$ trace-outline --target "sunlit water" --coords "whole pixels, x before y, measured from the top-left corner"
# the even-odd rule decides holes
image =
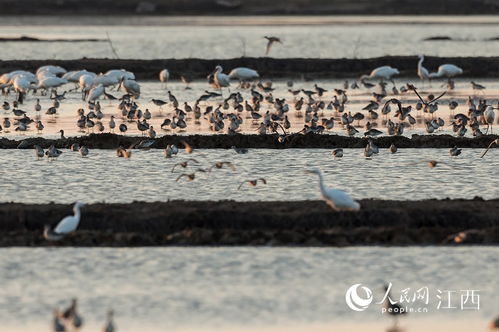
[[[77,126],[77,109],[83,108],[88,112],[87,104],[81,100],[81,92],[66,92],[66,99],[62,100],[56,116],[46,115],[46,111],[54,102],[47,96],[41,96],[39,91],[36,95],[30,94],[19,108],[27,112],[28,116],[36,120],[40,119],[45,127],[42,133],[38,133],[34,123],[30,125],[27,132],[15,131],[15,117],[13,113],[0,110],[0,121],[7,117],[13,125],[0,132],[0,136],[18,139],[41,136],[54,138],[59,136],[58,131],[63,128],[66,136],[85,135],[89,130],[81,132]],[[197,123],[192,112],[187,114],[186,120],[187,127],[184,131],[177,127],[173,131],[168,125],[162,129],[161,125],[166,118],[172,119],[175,110],[170,102],[165,88],[157,81],[139,81],[141,88],[141,97],[136,101],[142,111],[149,109],[153,117],[147,122],[152,125],[158,136],[169,134],[203,134],[226,133],[231,121],[225,119],[225,127],[220,131],[216,132],[210,129],[209,115],[203,115]],[[396,105],[391,105],[391,112],[385,117],[381,113],[384,103],[392,97],[400,98],[405,106],[412,105],[413,109],[411,115],[418,120],[416,124],[404,130],[404,135],[426,134],[425,121],[431,120],[433,116],[414,109],[419,100],[413,92],[393,95],[390,83],[387,88],[388,95],[381,103],[376,111],[379,116],[377,120],[372,120],[363,108],[373,100],[372,92],[381,93],[379,86],[369,89],[347,89],[348,100],[345,106],[345,112],[349,112],[353,115],[359,111],[365,116],[364,120],[353,122],[361,136],[366,131],[365,126],[368,121],[387,135],[386,120],[390,119],[397,124],[399,120],[395,117]],[[446,124],[433,133],[438,134],[453,134],[451,124],[452,120],[448,104],[451,101],[456,101],[460,104],[452,114],[461,113],[468,114],[467,96],[475,98],[478,105],[478,98],[486,98],[490,104],[496,104],[499,91],[499,82],[491,79],[474,79],[488,88],[480,92],[473,91],[468,80],[457,79],[455,90],[449,92],[439,100],[439,109],[433,114],[434,118],[441,117]],[[275,80],[273,98],[285,98],[289,108],[288,117],[291,124],[290,132],[297,132],[303,129],[305,118],[306,102],[299,113],[294,107],[296,100],[302,97],[308,98],[302,93],[295,98],[288,90],[287,80]],[[208,90],[213,91],[206,81],[193,81],[186,90],[184,84],[178,81],[168,83],[168,88],[177,98],[180,109],[184,110],[184,102],[194,108],[195,101]],[[101,121],[104,126],[104,132],[109,132],[109,122],[111,115],[115,115],[116,127],[115,132],[119,132],[118,127],[122,122],[128,126],[127,135],[140,135],[136,121],[126,121],[118,107],[119,101],[100,100],[104,117]],[[344,80],[329,79],[310,82],[295,80],[292,90],[314,90],[314,83],[328,91],[321,97],[313,97],[318,101],[323,101],[326,107],[335,97],[334,89],[343,89]],[[254,121],[247,110],[238,113],[230,102],[228,110],[220,109],[224,114],[237,113],[242,117],[243,121],[238,131],[242,133],[255,133],[266,112],[275,113],[275,106],[263,100],[259,114],[263,117]],[[446,89],[441,87],[442,81],[423,86],[420,81],[398,79],[396,84],[398,88],[409,82],[418,85],[423,98],[430,94],[439,95]],[[335,118],[334,128],[324,132],[347,135],[345,128],[340,121],[341,113],[326,109],[318,112],[319,119]],[[223,99],[219,97],[200,103],[201,111],[205,112],[207,106],[217,107],[223,104]],[[233,81],[230,92],[241,92],[243,98],[251,104],[251,95],[249,90],[240,90],[236,82]],[[169,102],[160,109],[150,101],[154,98]],[[12,94],[6,97],[0,97],[0,103],[6,101],[12,104],[16,96]],[[33,110],[37,99],[41,100],[42,110],[39,115]],[[119,98],[124,92],[109,88],[108,92]],[[58,93],[74,88],[73,83],[59,88]],[[472,132],[469,127],[465,136],[472,137]],[[227,97],[229,93],[225,88],[222,96]],[[356,78],[348,79],[351,85]],[[486,133],[486,126],[482,126],[482,131]],[[265,81],[272,77],[263,77]],[[92,132],[98,132],[95,126]]]
[[[344,158],[334,160],[329,149],[288,149],[284,150],[250,149],[249,154],[239,155],[231,149],[196,150],[190,155],[183,152],[168,160],[158,148],[147,151],[134,150],[131,159],[117,158],[115,150],[92,150],[87,158],[80,157],[79,153],[66,150],[56,161],[37,160],[32,150],[0,150],[2,165],[0,169],[0,180],[2,191],[1,202],[12,201],[30,203],[62,202],[69,203],[74,201],[97,202],[165,201],[174,199],[197,200],[216,200],[231,199],[239,201],[299,200],[320,199],[318,180],[315,175],[305,174],[304,170],[311,167],[320,167],[324,172],[326,185],[346,190],[356,199],[369,198],[405,200],[416,200],[434,198],[471,198],[478,196],[489,199],[498,197],[499,178],[493,176],[499,155],[499,150],[491,150],[484,159],[479,158],[483,151],[476,149],[464,149],[461,156],[451,158],[447,149],[399,149],[399,153],[391,154],[386,148],[371,159],[365,159],[362,149],[344,149]],[[215,169],[210,173],[198,172],[194,181],[189,182],[182,178],[175,182],[179,175],[192,173],[198,169],[211,167],[217,161],[232,161],[236,168],[235,173],[227,168]],[[238,190],[239,183],[262,177],[268,181],[267,185],[250,186],[245,184]],[[174,164],[194,157],[199,164],[192,162],[184,169],[178,166],[171,172]],[[436,160],[442,163],[434,168],[428,168],[428,160]]]
[[[13,37],[24,35],[50,39],[63,38],[91,38],[106,39],[108,33],[120,58],[148,59],[167,58],[234,58],[244,56],[260,57],[264,55],[266,44],[265,35],[274,35],[282,38],[284,44],[275,46],[270,55],[279,58],[366,58],[390,55],[408,55],[425,54],[435,56],[488,56],[499,53],[499,41],[487,41],[498,36],[497,30],[499,23],[497,19],[484,17],[462,17],[458,18],[432,17],[399,18],[359,17],[336,18],[332,17],[243,17],[171,18],[165,17],[147,18],[127,17],[123,18],[55,17],[13,17],[3,18],[0,27],[0,36]],[[102,42],[62,43],[4,42],[0,48],[0,59],[76,59],[84,57],[97,58],[114,58],[113,52],[107,41]],[[448,36],[457,40],[451,41],[422,41],[432,36]]]
[[[46,332],[53,308],[66,306],[71,297],[79,297],[80,311],[86,322],[85,331],[97,331],[103,322],[108,307],[116,310],[116,322],[120,331],[171,331],[260,330],[271,330],[286,326],[281,331],[325,331],[336,326],[352,326],[347,331],[362,331],[367,325],[371,331],[383,331],[390,323],[389,317],[381,315],[381,305],[373,303],[365,312],[354,312],[345,305],[345,291],[353,284],[360,283],[372,289],[376,303],[383,298],[383,285],[389,282],[393,283],[392,298],[398,301],[402,289],[410,287],[412,291],[424,286],[429,288],[428,312],[411,314],[401,323],[409,331],[423,330],[420,325],[429,322],[432,327],[458,326],[452,331],[480,331],[499,310],[497,269],[490,268],[498,265],[499,248],[381,248],[372,247],[343,249],[241,248],[164,248],[96,249],[71,248],[63,249],[31,249],[13,248],[0,250],[0,325],[13,327],[9,331]],[[461,310],[459,296],[451,300],[459,309],[438,309],[437,290],[480,290],[480,310]],[[446,327],[439,331],[450,331]]]

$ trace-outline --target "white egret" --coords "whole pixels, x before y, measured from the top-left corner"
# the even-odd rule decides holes
[[[400,73],[397,69],[390,66],[382,66],[373,70],[369,75],[365,75],[361,76],[360,80],[363,81],[366,79],[373,79],[388,80],[392,82],[394,85],[393,76],[400,74]]]
[[[132,95],[136,99],[140,97],[140,86],[135,80],[126,78],[122,78],[121,81],[120,86],[122,86],[128,94]]]
[[[428,70],[423,66],[424,56],[425,55],[419,55],[419,60],[417,70],[417,74],[419,78],[423,81],[423,87],[424,85],[424,81],[426,80],[430,80],[430,75]]]
[[[228,75],[230,79],[236,79],[242,81],[247,81],[259,78],[259,76],[258,72],[252,69],[244,67],[238,67],[234,69]]]
[[[332,188],[328,188],[324,186],[323,177],[321,172],[318,168],[313,168],[305,172],[315,174],[319,176],[319,180],[320,190],[323,198],[326,203],[336,211],[358,211],[360,208],[360,204],[351,198],[348,194],[341,190]]]
[[[98,84],[98,85],[93,87],[93,88],[88,91],[87,98],[88,101],[94,101],[99,98],[104,94],[105,90],[103,85],[102,84]]]
[[[167,87],[167,84],[170,77],[170,73],[169,73],[168,69],[164,69],[160,71],[159,75],[159,79],[162,84],[165,87]]]
[[[214,81],[213,79],[215,88],[220,89],[220,90],[224,87],[229,87],[230,85],[230,80],[229,76],[223,73],[223,68],[219,65],[217,65],[214,72],[213,73]]]
[[[444,64],[440,66],[439,66],[437,72],[430,73],[430,78],[438,78],[445,77],[449,79],[462,74],[463,70],[459,67],[452,64]]]
[[[54,233],[65,235],[74,232],[77,228],[79,224],[81,216],[80,208],[84,206],[85,206],[85,204],[79,201],[75,203],[74,208],[73,206],[74,215],[70,216],[67,216],[60,221],[54,229]]]

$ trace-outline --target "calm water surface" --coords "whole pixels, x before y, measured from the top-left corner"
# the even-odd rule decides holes
[[[200,200],[214,200],[231,199],[241,201],[268,200],[299,200],[320,198],[317,176],[303,173],[306,168],[320,167],[325,174],[325,181],[327,185],[343,189],[357,199],[366,198],[409,200],[436,198],[472,198],[477,195],[487,199],[498,198],[499,178],[493,176],[499,157],[499,150],[492,149],[483,160],[479,158],[483,150],[465,148],[461,156],[450,157],[447,149],[400,149],[396,155],[383,148],[373,159],[364,159],[363,149],[344,149],[344,158],[335,160],[328,149],[288,149],[284,150],[250,149],[249,154],[239,155],[230,149],[196,150],[190,156],[182,152],[170,159],[163,157],[162,150],[154,149],[148,151],[134,150],[132,159],[117,158],[115,150],[91,150],[89,157],[81,158],[79,153],[66,150],[56,161],[36,160],[33,150],[0,150],[2,165],[0,169],[0,181],[2,189],[1,201],[6,202],[12,201],[29,203],[72,202],[78,199],[87,202],[98,202],[165,201],[173,199]],[[236,167],[236,173],[226,168],[214,170],[210,173],[198,173],[194,181],[176,180],[180,174],[211,166],[217,161],[232,161]],[[239,185],[242,181],[265,177],[269,184],[255,187],[244,186],[238,191]],[[177,163],[194,157],[200,164],[191,163],[185,170],[178,166],[172,174],[171,169]],[[427,166],[428,160],[436,160],[443,163],[432,169]]]
[[[345,305],[345,290],[355,283],[362,283],[373,290],[375,300],[379,301],[383,296],[382,285],[392,281],[394,298],[406,287],[413,289],[428,286],[430,298],[427,313],[412,314],[401,322],[408,331],[427,330],[420,327],[427,322],[441,331],[484,331],[487,322],[499,312],[497,268],[483,268],[498,266],[499,248],[383,248],[371,247],[341,249],[243,248],[170,248],[88,249],[79,248],[49,249],[10,248],[0,250],[0,325],[10,327],[8,331],[47,331],[52,308],[66,306],[69,298],[76,296],[80,299],[80,310],[87,324],[85,331],[96,331],[102,324],[106,309],[114,307],[119,331],[165,331],[266,330],[283,327],[282,331],[330,331],[338,326],[351,326],[346,331],[384,331],[391,321],[380,313],[380,305],[373,304],[365,312],[355,313]],[[475,289],[480,291],[481,310],[436,310],[438,290],[458,290]]]
[[[271,56],[281,58],[303,57],[308,58],[368,58],[389,55],[410,55],[423,54],[437,56],[488,56],[499,53],[499,41],[486,40],[498,36],[499,21],[492,17],[464,17],[453,19],[438,17],[404,17],[400,18],[358,17],[337,18],[305,17],[254,17],[160,18],[102,18],[74,17],[70,19],[62,17],[7,17],[0,24],[0,36],[15,37],[25,35],[49,39],[99,38],[105,39],[108,32],[120,58],[148,59],[161,58],[234,58],[242,56],[260,57],[264,55],[266,43],[264,35],[275,35],[282,38],[283,43],[272,50]],[[84,57],[101,58],[114,56],[108,42],[61,43],[5,42],[0,49],[0,59],[78,59]],[[422,41],[432,36],[450,36],[454,41]]]

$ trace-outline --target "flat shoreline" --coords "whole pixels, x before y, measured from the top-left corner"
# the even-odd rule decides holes
[[[248,67],[259,71],[261,79],[285,78],[311,80],[322,78],[355,78],[368,73],[373,69],[380,66],[387,65],[398,68],[401,74],[396,78],[416,77],[417,56],[385,56],[376,58],[358,59],[298,58],[259,58],[245,57],[229,59],[199,59],[195,58],[179,59],[154,59],[150,60],[132,59],[110,59],[106,58],[96,59],[87,58],[70,60],[8,60],[0,61],[0,73],[9,72],[15,70],[26,70],[34,72],[41,66],[49,64],[62,66],[68,70],[78,70],[85,69],[98,73],[114,68],[123,68],[135,73],[137,79],[157,80],[159,71],[167,67],[170,71],[172,80],[178,80],[183,75],[195,79],[206,79],[207,75],[219,64],[228,71],[237,67]],[[461,77],[487,78],[499,76],[499,57],[431,57],[425,57],[425,65],[429,68],[435,68],[444,63],[452,63],[462,68],[465,72]]]
[[[368,138],[360,136],[354,137],[332,134],[316,134],[310,133],[305,135],[297,133],[285,136],[283,142],[279,142],[279,136],[275,134],[259,135],[240,134],[232,135],[223,134],[205,135],[188,135],[166,135],[153,139],[145,137],[121,135],[108,133],[70,137],[63,139],[51,139],[39,137],[30,137],[20,140],[12,140],[4,137],[0,138],[0,149],[33,149],[35,144],[47,149],[52,144],[58,148],[70,148],[72,144],[86,145],[89,149],[115,149],[121,146],[127,148],[133,146],[140,146],[140,141],[154,141],[148,148],[155,149],[164,149],[170,144],[176,144],[179,148],[183,146],[182,140],[186,142],[195,149],[214,149],[219,148],[228,149],[234,146],[241,148],[258,148],[275,149],[298,148],[322,148],[326,149],[341,148],[365,148]],[[499,137],[498,135],[486,135],[479,137],[458,137],[445,134],[441,135],[419,135],[415,134],[410,137],[402,136],[384,136],[372,138],[375,144],[382,148],[388,148],[392,143],[399,148],[450,148],[456,146],[460,148],[474,148],[485,149],[491,142]]]
[[[0,247],[19,246],[128,246],[237,245],[266,246],[353,246],[376,245],[398,246],[419,245],[449,245],[466,244],[499,245],[499,200],[484,200],[476,198],[471,200],[390,201],[369,199],[359,201],[363,208],[358,212],[335,212],[322,201],[272,202],[196,201],[142,202],[105,204],[101,203],[87,205],[83,208],[79,231],[59,242],[49,242],[43,239],[42,231],[45,224],[55,224],[65,216],[72,214],[71,205],[61,204],[38,204],[0,203]]]

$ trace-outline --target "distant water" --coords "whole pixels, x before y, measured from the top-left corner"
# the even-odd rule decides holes
[[[413,313],[400,321],[407,331],[427,330],[432,327],[439,331],[484,331],[488,321],[499,313],[499,287],[497,272],[499,248],[385,248],[370,247],[340,249],[318,248],[163,248],[95,249],[74,248],[60,249],[30,249],[20,248],[0,249],[0,328],[4,331],[47,332],[53,306],[65,307],[71,297],[77,296],[86,325],[82,331],[99,331],[109,307],[116,311],[116,323],[120,332],[150,331],[327,331],[335,330],[350,331],[385,331],[392,320],[380,314],[380,305],[372,304],[365,312],[355,313],[345,305],[345,292],[352,284],[361,283],[373,290],[375,300],[379,301],[383,296],[382,286],[387,282],[393,282],[393,295],[397,298],[403,288],[429,287],[430,300],[428,313]],[[480,310],[437,310],[436,291],[443,290],[461,290],[474,289],[480,291]]]
[[[284,44],[275,46],[271,53],[271,57],[284,58],[302,57],[309,58],[366,58],[390,55],[412,55],[423,54],[435,56],[487,56],[499,54],[499,41],[487,41],[498,36],[499,19],[493,17],[422,17],[230,17],[226,18],[212,17],[200,18],[184,17],[171,18],[159,17],[152,18],[124,17],[113,18],[65,17],[4,17],[0,23],[0,37],[26,35],[42,38],[106,38],[107,31],[121,58],[147,59],[166,58],[194,58],[221,59],[245,56],[260,57],[264,55],[266,43],[264,35],[274,35],[282,38]],[[108,42],[78,43],[58,43],[9,42],[0,44],[0,59],[76,59],[84,57],[97,58],[112,58],[113,54]],[[455,41],[422,41],[433,36],[449,36]]]
[[[472,198],[477,195],[487,199],[498,198],[499,177],[493,176],[499,154],[499,149],[492,149],[485,159],[480,159],[481,149],[464,149],[461,156],[451,158],[447,149],[400,149],[398,153],[393,155],[385,148],[371,160],[366,160],[361,149],[345,149],[343,159],[334,160],[329,149],[288,149],[284,150],[252,149],[246,155],[238,155],[232,149],[195,150],[191,156],[183,152],[171,159],[166,159],[160,149],[153,149],[148,151],[134,150],[131,160],[117,158],[115,150],[91,150],[89,157],[81,158],[79,153],[66,150],[56,161],[36,160],[33,150],[0,150],[0,179],[2,195],[0,201],[7,202],[41,203],[54,202],[68,203],[80,200],[87,202],[99,202],[164,201],[176,199],[195,200],[216,200],[231,199],[239,201],[268,201],[320,199],[317,176],[303,173],[306,168],[319,167],[324,171],[326,184],[346,191],[357,199],[368,198],[403,200],[417,200],[435,198]],[[180,174],[193,172],[199,168],[208,168],[217,161],[231,161],[235,164],[236,172],[226,168],[214,170],[210,173],[197,173],[195,181],[188,182],[184,179],[176,180]],[[268,184],[254,187],[245,185],[238,191],[238,186],[242,181],[265,177]],[[172,174],[171,169],[177,163],[194,157],[200,164],[192,163],[185,169],[178,166]],[[432,170],[427,166],[428,160],[436,160],[442,163]]]

